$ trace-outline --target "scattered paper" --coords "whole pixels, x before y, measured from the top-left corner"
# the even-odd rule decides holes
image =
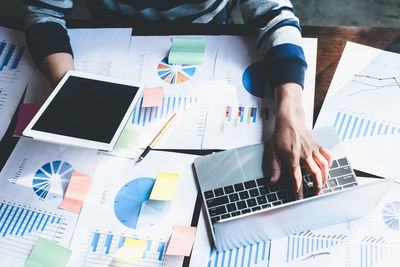
[[[23,132],[27,126],[39,110],[39,105],[34,103],[21,103],[19,107],[18,118],[16,127],[15,131],[13,135],[17,137],[18,137],[22,136]]]
[[[172,38],[172,46],[168,58],[168,63],[173,64],[187,64],[200,65],[203,63],[203,59],[205,50],[206,43],[204,39],[196,38]]]
[[[77,172],[73,172],[66,192],[63,200],[60,206],[61,209],[63,209],[78,213],[80,212],[87,193],[89,189],[92,179],[92,177]]]
[[[186,226],[174,225],[173,230],[166,253],[166,255],[189,256],[190,256],[192,248],[194,243],[196,232],[196,227]]]
[[[158,107],[162,105],[163,101],[164,91],[163,87],[159,86],[161,87],[149,88],[145,88],[143,92],[143,100],[142,107]]]
[[[147,245],[147,241],[142,240],[138,240],[127,238],[125,238],[125,240],[124,244],[114,255],[115,258],[132,261],[136,261],[146,250]]]
[[[135,130],[135,129],[132,124],[127,124],[121,134],[114,148],[111,152],[106,152],[109,154],[116,156],[128,158],[136,158],[138,155],[138,150],[140,142],[140,137],[141,135],[139,131]]]
[[[36,243],[24,266],[25,267],[61,267],[66,266],[71,255],[72,251],[69,249],[56,244],[50,241],[45,239],[39,238]]]
[[[179,174],[171,173],[163,173],[159,172],[157,175],[157,178],[154,185],[150,195],[149,199],[158,200],[165,200],[169,201],[173,199],[174,194],[177,184],[179,176]]]

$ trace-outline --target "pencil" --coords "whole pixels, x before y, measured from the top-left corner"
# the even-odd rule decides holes
[[[150,143],[139,157],[136,162],[137,163],[141,161],[150,151],[153,147],[159,140],[162,136],[167,130],[175,119],[177,114],[178,113],[174,113],[171,117],[166,123],[152,140]]]

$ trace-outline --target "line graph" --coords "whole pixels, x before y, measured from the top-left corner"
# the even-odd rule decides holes
[[[361,88],[357,88],[357,90],[353,92],[347,94],[347,96],[353,96],[368,92],[375,91],[379,91],[387,88],[396,87],[400,90],[400,82],[395,78],[397,77],[376,77],[368,75],[355,74],[352,83],[357,84],[357,87],[361,86]]]

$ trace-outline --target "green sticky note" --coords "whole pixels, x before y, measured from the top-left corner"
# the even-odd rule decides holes
[[[169,53],[168,59],[168,63],[173,64],[181,64],[200,65],[203,63],[203,59],[205,50],[206,43],[204,39],[198,38],[172,38],[172,46]]]
[[[132,125],[128,124],[129,125],[126,125],[119,138],[114,148],[109,154],[111,154],[117,156],[129,158],[133,158],[136,156],[138,148],[139,148],[140,140],[140,132],[134,129]]]
[[[62,267],[66,266],[71,255],[72,251],[69,249],[56,244],[50,241],[45,239],[39,238],[36,243],[27,260],[24,267]]]

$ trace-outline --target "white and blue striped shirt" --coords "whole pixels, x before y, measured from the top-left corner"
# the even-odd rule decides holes
[[[298,20],[294,13],[293,7],[289,0],[239,0],[240,9],[245,22],[257,30],[257,44],[261,54],[265,57],[265,63],[270,83],[274,86],[287,82],[296,82],[303,86],[304,82],[304,74],[307,66],[301,44],[301,32]],[[173,21],[197,23],[221,23],[225,18],[226,10],[229,0],[87,0],[90,10],[97,16],[101,16],[107,20],[141,22],[147,21],[158,22]],[[73,6],[73,0],[25,0],[26,36],[29,50],[38,65],[45,57],[53,53],[62,52],[72,53],[66,28],[65,15]]]

